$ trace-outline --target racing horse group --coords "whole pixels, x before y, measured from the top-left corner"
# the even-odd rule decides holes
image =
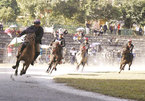
[[[15,65],[11,67],[14,69],[16,69],[15,71],[15,75],[19,74],[18,73],[18,69],[20,61],[24,60],[22,71],[21,69],[20,75],[21,75],[25,74],[30,64],[33,62],[35,54],[35,34],[33,33],[29,34],[28,33],[25,37],[25,40],[29,43],[24,50],[20,56],[17,56],[17,60]],[[61,63],[62,57],[62,48],[60,44],[58,43],[60,42],[54,42],[52,46],[52,50],[50,56],[50,60],[49,65],[47,71],[48,73],[52,73],[54,69],[55,70],[56,70],[56,66]],[[84,67],[87,62],[88,58],[88,55],[86,53],[85,46],[83,46],[79,49],[81,50],[76,54],[76,61],[77,65],[76,70],[79,70],[80,65],[84,66],[83,67],[82,70],[83,72]],[[122,69],[123,71],[125,66],[127,64],[129,64],[129,71],[133,60],[133,55],[128,52],[128,49],[125,49],[123,52],[121,60],[120,69],[119,73],[121,73]],[[21,45],[18,50],[18,54],[19,54],[21,47]]]

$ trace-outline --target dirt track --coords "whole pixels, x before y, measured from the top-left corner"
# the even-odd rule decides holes
[[[76,90],[70,87],[67,87],[63,84],[57,84],[52,80],[54,76],[60,76],[68,74],[75,74],[77,78],[78,77],[88,78],[117,79],[124,79],[122,78],[129,79],[145,79],[144,72],[139,72],[132,68],[132,71],[128,72],[126,69],[127,72],[122,72],[122,74],[118,74],[118,68],[114,67],[102,67],[86,66],[86,67],[83,73],[79,72],[75,72],[75,66],[69,65],[67,64],[58,66],[58,70],[54,71],[52,75],[49,75],[45,72],[47,68],[47,64],[41,65],[35,64],[35,67],[30,66],[30,67],[27,72],[27,74],[23,76],[19,76],[15,77],[14,74],[14,70],[10,67],[13,65],[9,64],[0,64],[0,81],[1,79],[0,88],[0,101],[49,101],[76,101],[113,101],[129,101],[127,100],[114,98],[95,93],[87,92],[80,90]],[[19,70],[20,71],[21,67]],[[107,68],[109,69],[104,69]],[[82,75],[77,75],[80,74]]]

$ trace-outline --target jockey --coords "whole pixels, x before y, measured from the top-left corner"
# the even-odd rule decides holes
[[[35,54],[34,61],[30,64],[33,65],[34,65],[34,62],[39,55],[40,53],[40,48],[41,40],[43,36],[44,32],[42,27],[39,25],[41,24],[40,20],[35,20],[34,23],[35,24],[29,27],[25,30],[21,32],[18,36],[18,37],[22,37],[20,36],[31,33],[35,33],[36,36],[35,41]],[[17,55],[20,56],[20,55],[23,51],[25,47],[26,47],[28,43],[27,42],[23,42],[20,52],[21,53]]]
[[[134,46],[132,43],[132,40],[128,40],[128,42],[126,46],[129,50],[130,52],[131,53],[132,53]]]
[[[53,39],[53,40],[50,45],[51,47],[54,41],[55,42],[59,42],[59,44],[60,44],[62,48],[61,52],[62,56],[62,60],[64,56],[63,55],[63,49],[65,46],[65,39],[63,38],[63,34],[65,33],[62,32],[58,34],[60,35],[59,36]]]
[[[88,43],[88,39],[89,38],[85,37],[85,41],[83,42],[81,46],[85,46],[86,52],[88,55],[88,51],[90,47],[90,44]]]
[[[65,39],[63,37],[63,33],[59,33],[59,36],[54,38],[50,45],[51,47],[53,43],[54,42],[58,41],[62,47],[65,47]]]

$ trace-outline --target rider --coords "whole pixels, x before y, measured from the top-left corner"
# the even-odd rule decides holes
[[[126,48],[128,48],[130,52],[131,53],[132,53],[134,46],[132,43],[132,42],[131,38],[129,41],[128,39],[128,42],[126,46]]]
[[[87,55],[88,53],[88,51],[90,47],[90,45],[88,41],[88,39],[89,38],[85,37],[85,41],[80,45],[83,46],[84,46],[86,50]]]
[[[18,36],[19,37],[23,35],[31,33],[35,33],[36,37],[35,38],[35,56],[33,62],[32,61],[31,65],[34,65],[34,62],[39,55],[40,53],[40,48],[41,40],[43,36],[44,32],[42,27],[39,25],[41,24],[40,20],[35,20],[34,23],[35,24],[29,27],[25,30],[21,32]],[[28,42],[23,42],[21,49],[17,57],[20,56],[20,55],[23,51],[26,46],[27,46]]]
[[[63,33],[59,33],[59,36],[54,38],[50,45],[51,47],[53,43],[54,42],[58,41],[62,47],[65,47],[65,40],[63,36]]]
[[[53,42],[59,42],[59,44],[60,44],[62,48],[61,52],[62,56],[62,60],[64,56],[63,55],[63,49],[65,46],[65,40],[63,36],[64,33],[63,32],[59,32],[59,36],[54,38],[52,42],[51,41],[50,46],[52,46]]]
[[[122,53],[122,57],[124,54],[127,58],[129,56],[130,57],[134,55],[132,53],[134,46],[132,43],[132,40],[128,40],[128,42],[124,48],[123,52]]]

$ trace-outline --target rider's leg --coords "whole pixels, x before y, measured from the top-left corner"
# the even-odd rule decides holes
[[[31,65],[34,65],[34,61],[36,60],[40,53],[40,44],[37,43],[35,46],[35,54],[33,62],[32,61]]]

